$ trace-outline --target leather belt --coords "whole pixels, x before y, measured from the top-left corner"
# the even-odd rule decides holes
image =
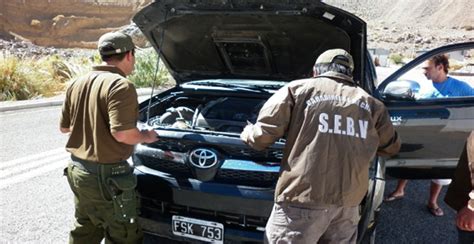
[[[123,161],[116,163],[105,164],[103,163],[89,161],[81,159],[71,154],[72,165],[73,165],[92,174],[97,174],[100,172],[107,175],[120,175],[124,174],[129,173],[133,170],[131,166],[129,165],[127,161]]]

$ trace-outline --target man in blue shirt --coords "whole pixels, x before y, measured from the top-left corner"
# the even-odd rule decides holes
[[[443,54],[432,57],[426,61],[423,66],[424,73],[427,78],[432,81],[432,85],[436,89],[428,94],[421,95],[420,98],[452,97],[474,96],[474,88],[467,83],[453,78],[448,76],[449,61],[447,56]]]
[[[417,99],[444,98],[442,97],[453,97],[474,96],[474,89],[470,84],[453,78],[448,76],[449,62],[448,57],[443,54],[430,57],[423,65],[424,74],[426,78],[432,81],[433,88],[416,96]],[[442,189],[443,185],[449,185],[452,181],[448,179],[433,179],[430,188],[430,194],[427,206],[428,210],[435,216],[443,216],[444,212],[439,206],[437,202],[440,193]],[[384,200],[388,202],[400,199],[404,197],[404,190],[408,182],[406,179],[400,179],[394,192],[388,195]]]

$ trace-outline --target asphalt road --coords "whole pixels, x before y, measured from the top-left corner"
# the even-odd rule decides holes
[[[429,195],[430,180],[410,180],[405,190],[405,198],[393,202],[383,203],[378,225],[377,230],[376,243],[385,243],[389,244],[402,243],[457,243],[457,233],[454,222],[455,212],[444,203],[443,199],[448,187],[444,187],[437,202],[444,211],[445,215],[441,217],[435,217],[428,211],[426,206]],[[386,195],[395,189],[397,180],[391,179],[387,181],[385,192]]]
[[[64,145],[66,141],[66,136],[59,133],[58,128],[60,107],[48,107],[35,109],[0,113],[0,132],[1,136],[0,147],[0,210],[0,243],[67,243],[67,232],[73,221],[73,201],[72,194],[69,190],[65,179],[62,175],[62,170],[65,166],[68,155],[64,149]]]
[[[0,182],[0,243],[67,243],[67,234],[73,223],[73,197],[62,174],[62,169],[66,164],[68,155],[63,148],[67,138],[57,131],[60,107],[48,107],[0,113]],[[429,181],[425,180],[410,181],[406,191],[406,197],[402,200],[384,204],[380,216],[376,239],[377,243],[456,243],[456,231],[454,225],[454,212],[447,207],[441,200],[440,203],[445,212],[445,217],[434,217],[426,209],[426,202],[428,197]],[[388,180],[386,192],[392,190],[396,185],[396,180]],[[440,199],[444,196],[446,189],[443,189]]]

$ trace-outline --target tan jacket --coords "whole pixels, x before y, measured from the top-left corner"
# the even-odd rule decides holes
[[[459,160],[454,176],[453,180],[449,187],[445,197],[445,202],[451,207],[456,210],[459,210],[469,204],[469,208],[474,209],[474,130],[473,132],[472,130],[468,138],[464,149]],[[473,200],[469,201],[471,198]]]
[[[245,128],[241,135],[242,140],[256,149],[262,149],[272,144],[276,140],[282,137],[286,137],[286,146],[281,164],[280,175],[275,191],[275,202],[284,202],[311,208],[331,205],[344,206],[355,206],[360,203],[368,189],[368,169],[371,161],[377,153],[381,155],[392,155],[398,152],[400,147],[400,141],[393,127],[385,106],[362,89],[355,86],[350,77],[334,72],[328,72],[315,78],[293,81],[275,93],[262,108],[255,125],[250,125]]]

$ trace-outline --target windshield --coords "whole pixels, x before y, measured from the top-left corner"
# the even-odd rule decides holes
[[[231,89],[242,89],[255,91],[268,92],[271,90],[278,90],[289,82],[283,81],[279,81],[257,80],[251,80],[229,79],[213,79],[211,80],[200,80],[196,81],[188,82],[182,85],[182,87],[187,88],[194,86],[204,86],[221,87]]]

